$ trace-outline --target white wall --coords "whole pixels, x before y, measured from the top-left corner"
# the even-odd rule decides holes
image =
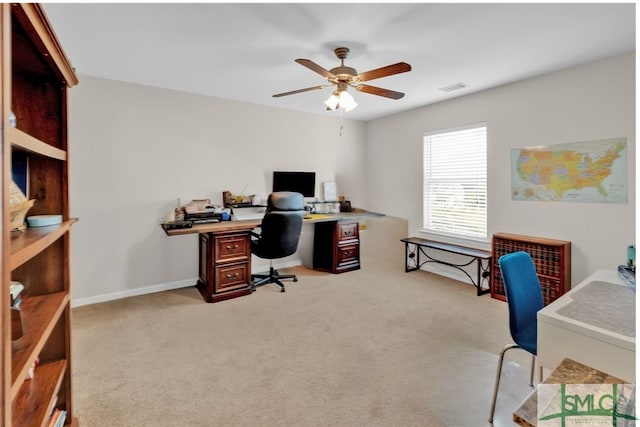
[[[222,191],[268,194],[273,169],[317,171],[318,190],[322,181],[336,179],[339,193],[344,194],[357,206],[409,220],[409,235],[418,235],[421,227],[422,167],[422,137],[424,132],[483,121],[488,122],[489,202],[489,233],[506,232],[572,241],[573,284],[599,268],[612,268],[625,261],[627,245],[635,241],[635,54],[627,54],[466,96],[365,123],[345,119],[341,137],[339,117],[301,113],[84,76],[70,92],[70,192],[72,215],[81,218],[72,231],[72,272],[74,304],[83,304],[174,287],[192,285],[197,275],[197,236],[166,237],[158,224],[180,197],[182,201],[205,197],[220,204]],[[509,156],[510,148],[612,138],[627,137],[629,166],[629,204],[612,204],[511,201],[510,195]],[[259,261],[254,264],[254,271],[263,268]]]
[[[505,232],[572,241],[572,283],[576,284],[598,268],[614,269],[626,261],[626,246],[635,241],[635,157],[635,54],[626,54],[428,106],[367,123],[367,142],[366,161],[368,190],[367,205],[369,209],[408,219],[410,235],[420,235],[422,208],[422,140],[424,132],[486,121],[488,126],[488,233]],[[613,138],[627,137],[629,169],[629,202],[625,204],[512,201],[510,193],[510,149],[515,148]],[[478,247],[490,249],[488,241]]]
[[[73,302],[78,305],[174,287],[192,285],[197,275],[197,235],[168,238],[158,225],[167,213],[174,208],[179,197],[183,203],[196,198],[209,198],[221,205],[222,192],[268,195],[270,188],[272,170],[316,171],[317,194],[321,196],[321,182],[335,179],[339,193],[347,196],[355,206],[362,206],[365,200],[364,161],[365,128],[362,122],[346,120],[342,123],[335,115],[307,114],[80,75],[80,84],[70,91],[70,194],[72,215],[81,218],[72,231],[72,260]],[[344,127],[341,137],[339,130],[341,123]],[[253,271],[261,267],[258,261]]]

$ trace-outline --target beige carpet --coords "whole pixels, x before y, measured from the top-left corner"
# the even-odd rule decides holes
[[[192,287],[73,309],[74,410],[83,426],[486,426],[499,350],[509,341],[506,305],[487,296],[476,297],[474,287],[424,272],[404,273],[402,237],[406,237],[406,223],[390,218],[371,219],[362,233],[362,270],[336,275],[317,272],[301,267],[293,268],[300,281],[288,284],[285,294],[268,285],[251,295],[208,305]],[[529,356],[515,349],[507,359],[495,425],[511,425],[511,412],[530,390],[527,385]]]

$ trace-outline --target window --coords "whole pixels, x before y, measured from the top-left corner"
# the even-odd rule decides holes
[[[452,237],[487,238],[486,212],[487,208],[487,198],[486,123],[468,126],[425,134],[423,142],[424,151],[423,222],[423,231],[447,235]]]

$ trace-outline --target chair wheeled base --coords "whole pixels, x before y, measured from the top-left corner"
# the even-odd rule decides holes
[[[277,270],[275,270],[273,266],[270,266],[269,274],[252,274],[251,276],[252,282],[251,286],[252,292],[255,292],[256,288],[264,285],[271,284],[276,284],[281,288],[281,292],[285,292],[285,287],[281,280],[292,279],[294,283],[298,281],[296,275],[290,274],[280,275]]]

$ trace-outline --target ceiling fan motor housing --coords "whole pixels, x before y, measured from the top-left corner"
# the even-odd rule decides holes
[[[358,74],[354,68],[350,67],[344,66],[344,59],[350,54],[350,49],[346,47],[339,47],[334,49],[335,54],[341,61],[341,66],[333,68],[329,71],[336,76],[336,81],[343,81],[351,83]]]
[[[351,82],[355,77],[358,73],[354,68],[345,66],[341,66],[333,68],[329,71],[336,76],[338,81],[344,81]]]

